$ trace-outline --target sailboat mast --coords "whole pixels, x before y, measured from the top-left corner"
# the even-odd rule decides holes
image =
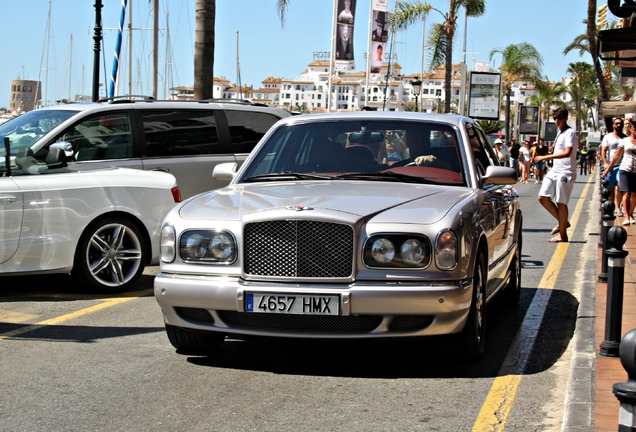
[[[239,89],[239,99],[243,99],[242,84],[241,86],[240,77],[240,73],[239,52],[239,33],[237,30],[236,37],[236,71],[237,77],[236,81]]]
[[[132,0],[128,0],[128,60],[128,94],[131,95],[133,94],[132,89],[132,29],[133,31],[132,22]]]
[[[158,48],[159,6],[159,0],[154,0],[153,5],[153,17],[154,21],[153,28],[153,65],[152,88],[152,94],[153,98],[157,99],[158,71]]]
[[[50,39],[50,29],[51,7],[51,0],[49,0],[49,6],[47,19],[46,36],[46,49],[45,64],[45,68],[44,91],[43,96],[44,106],[47,102],[48,72],[48,68]]]
[[[70,34],[69,51],[69,89],[68,98],[69,102],[71,101],[71,97],[72,91],[71,87],[72,83],[72,54],[73,40],[73,36],[74,35]]]

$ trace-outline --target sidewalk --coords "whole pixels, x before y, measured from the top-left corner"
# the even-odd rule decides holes
[[[595,349],[596,370],[594,404],[594,423],[596,431],[617,431],[620,403],[613,393],[612,388],[614,384],[624,382],[628,379],[619,357],[608,357],[600,355],[600,344],[605,340],[607,284],[597,282],[595,296],[595,324],[596,328]],[[629,252],[625,260],[622,324],[621,336],[636,327],[636,243],[633,238],[636,234],[636,225],[622,226],[624,218],[618,216],[614,222],[614,226],[621,226],[626,230],[628,237],[623,249]],[[598,276],[602,268],[602,249],[598,247],[595,276]]]

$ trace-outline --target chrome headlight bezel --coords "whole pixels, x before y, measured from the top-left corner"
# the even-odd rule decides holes
[[[363,263],[369,268],[417,270],[421,270],[427,268],[430,264],[432,260],[432,249],[430,240],[424,235],[416,234],[389,233],[385,234],[376,234],[368,238],[365,243],[363,249]]]
[[[189,229],[180,234],[179,241],[179,255],[182,260],[187,263],[216,264],[230,265],[237,261],[238,253],[238,248],[235,236],[229,231],[222,229]]]

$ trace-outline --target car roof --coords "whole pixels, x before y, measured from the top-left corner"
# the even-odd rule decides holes
[[[276,113],[281,117],[286,117],[292,114],[287,111],[279,108],[277,108],[245,103],[237,103],[233,101],[221,102],[202,100],[204,101],[164,100],[156,100],[152,99],[136,100],[128,98],[121,98],[114,100],[103,100],[95,102],[83,102],[54,105],[40,108],[39,110],[65,110],[81,112],[88,111],[105,111],[127,109],[204,109],[215,109],[229,111],[248,111]]]
[[[435,114],[412,112],[403,112],[391,111],[387,112],[375,111],[361,111],[359,112],[343,112],[312,114],[306,114],[293,116],[283,120],[281,124],[295,124],[312,122],[345,121],[349,121],[354,120],[359,121],[365,119],[379,121],[422,121],[447,124],[449,125],[458,126],[472,119],[455,114]]]

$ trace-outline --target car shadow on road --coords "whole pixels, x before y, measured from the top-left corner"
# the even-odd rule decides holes
[[[296,375],[399,379],[404,378],[458,378],[495,377],[499,374],[512,341],[522,325],[525,312],[537,288],[524,288],[519,306],[513,309],[499,301],[489,305],[488,316],[487,352],[479,363],[465,363],[453,360],[443,346],[447,339],[437,338],[395,341],[343,340],[330,341],[320,340],[259,338],[243,340],[228,338],[217,354],[207,357],[188,357],[188,362],[204,367],[259,371],[277,374]],[[573,335],[579,302],[569,292],[553,289],[545,312],[544,319],[524,374],[534,374],[550,368],[563,354]]]
[[[94,299],[96,300],[130,296],[151,296],[154,278],[152,274],[143,274],[130,290],[117,293],[105,293],[95,292],[84,286],[75,283],[69,275],[63,274],[48,275],[10,276],[0,278],[0,303],[32,301],[65,301]]]

